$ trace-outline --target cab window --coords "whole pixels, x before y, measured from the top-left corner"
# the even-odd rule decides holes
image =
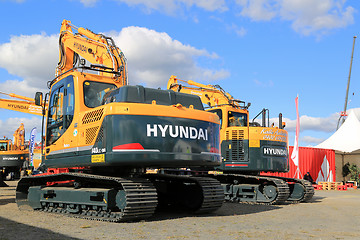
[[[102,102],[102,100],[105,94],[111,90],[117,88],[116,85],[107,83],[96,82],[92,81],[85,81],[83,85],[84,97],[84,103],[87,107],[92,108],[94,108],[100,106]]]
[[[7,146],[8,146],[7,142],[0,142],[0,151],[7,151]]]
[[[241,113],[229,111],[228,114],[228,126],[231,127],[235,126],[240,127],[248,126],[247,125],[247,115],[243,113]]]

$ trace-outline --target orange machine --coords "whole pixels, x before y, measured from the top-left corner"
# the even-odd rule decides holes
[[[288,147],[288,136],[287,131],[283,129],[285,125],[282,121],[282,114],[279,115],[279,126],[269,126],[269,118],[266,122],[266,110],[262,110],[262,123],[253,121],[249,121],[249,113],[248,109],[250,105],[241,100],[237,100],[218,85],[206,85],[191,81],[184,81],[179,79],[175,76],[171,76],[168,82],[167,88],[179,92],[191,94],[199,96],[203,104],[208,106],[207,111],[218,115],[221,122],[220,137],[222,161],[221,165],[214,169],[225,173],[223,174],[214,176],[222,182],[225,192],[226,199],[234,201],[248,202],[277,203],[285,201],[307,201],[311,199],[314,193],[313,187],[308,181],[297,179],[268,177],[264,177],[259,175],[261,171],[274,172],[286,172],[289,170]]]
[[[25,140],[24,142],[25,132],[24,125],[25,124],[21,123],[18,129],[14,132],[13,136],[15,141],[13,141],[5,137],[2,139],[0,139],[0,174],[1,176],[0,181],[5,180],[11,180],[15,178],[20,178],[20,170],[22,169],[24,162],[28,157],[29,153],[29,150],[27,146],[25,146]]]
[[[64,20],[61,27],[59,40],[60,56],[55,78],[48,82],[49,94],[36,93],[35,103],[45,108],[44,102],[48,103],[44,117],[45,142],[42,166],[45,174],[25,177],[20,180],[17,187],[16,200],[20,209],[26,206],[36,210],[55,212],[87,218],[113,222],[145,219],[152,215],[158,206],[179,206],[196,213],[211,212],[217,210],[222,204],[224,197],[220,183],[213,178],[193,176],[180,176],[164,174],[146,174],[146,168],[165,168],[212,167],[220,165],[219,142],[219,119],[215,114],[204,112],[200,99],[193,95],[178,93],[168,90],[161,90],[127,85],[127,77],[126,60],[122,52],[111,38],[72,25],[70,21]]]
[[[39,116],[43,116],[43,107],[35,105],[35,100],[31,98],[25,97],[17,94],[0,92],[0,94],[8,98],[0,98],[0,108],[26,113]],[[24,146],[24,135],[15,132],[14,137],[14,145],[20,146],[21,141]],[[39,165],[41,160],[41,152],[38,148],[36,151],[36,160],[34,166],[36,169]],[[7,174],[2,174],[8,176],[7,178],[18,175],[18,169],[13,169],[16,174],[12,171],[7,171],[6,170]],[[18,166],[15,168],[18,168],[23,164],[17,163],[18,164],[13,163]],[[25,129],[20,129],[20,128],[17,131],[25,132]],[[27,153],[30,151],[26,148]],[[5,138],[4,141],[8,141]]]

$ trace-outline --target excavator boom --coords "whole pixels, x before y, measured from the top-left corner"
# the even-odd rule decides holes
[[[245,108],[245,102],[233,98],[230,94],[226,92],[218,85],[206,85],[199,83],[195,82],[191,80],[186,81],[178,79],[176,76],[172,75],[169,80],[167,85],[167,89],[170,89],[175,91],[189,93],[189,94],[198,95],[201,99],[203,103],[209,105],[209,107],[215,107],[225,105],[230,105],[235,108],[243,109],[245,110],[249,105]],[[188,84],[184,86],[182,83]]]
[[[60,53],[59,56],[59,62],[55,72],[57,76],[61,75],[74,68],[78,62],[79,56],[84,58],[87,61],[93,64],[90,68],[97,68],[97,70],[101,70],[100,74],[107,76],[111,76],[115,82],[120,82],[124,85],[127,85],[127,77],[126,60],[123,53],[115,44],[112,38],[100,34],[96,34],[89,30],[82,28],[78,28],[72,25],[70,21],[64,20],[60,29],[59,48]],[[80,61],[81,66],[85,64],[85,61]],[[77,32],[73,31],[77,30]]]
[[[3,94],[13,98],[21,99],[23,100],[8,99],[4,99],[0,98],[0,108],[5,109],[31,114],[35,115],[42,116],[42,107],[40,106],[35,105],[35,103],[34,99],[33,99],[15,94],[12,93],[8,94],[1,92],[0,93],[1,94]]]

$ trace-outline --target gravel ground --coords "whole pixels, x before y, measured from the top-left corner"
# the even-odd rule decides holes
[[[226,203],[218,210],[211,214],[195,216],[180,212],[158,212],[151,218],[145,221],[125,223],[113,223],[85,220],[47,213],[28,211],[19,211],[15,202],[15,190],[17,182],[7,181],[8,187],[0,187],[0,240],[11,239],[142,239],[270,239],[360,239],[360,233],[359,229],[360,215],[359,207],[360,201],[360,190],[334,191],[317,191],[311,202],[298,204],[288,204],[273,206],[251,205],[244,204]]]

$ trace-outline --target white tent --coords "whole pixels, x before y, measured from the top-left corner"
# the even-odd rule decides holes
[[[348,117],[338,130],[331,136],[326,140],[315,147],[317,148],[334,149],[335,151],[336,180],[339,181],[346,180],[342,175],[344,165],[347,163],[355,164],[360,167],[360,123],[359,119],[360,115],[360,108],[356,109],[352,109],[348,111]]]
[[[315,147],[320,148],[333,149],[338,152],[347,153],[352,153],[355,151],[360,150],[360,122],[356,116],[355,111],[350,111],[349,115],[345,121],[337,131],[331,136],[326,140],[320,144]]]

